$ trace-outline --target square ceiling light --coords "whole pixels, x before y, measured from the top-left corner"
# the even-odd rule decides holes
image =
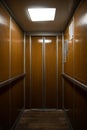
[[[42,21],[54,21],[55,18],[56,8],[28,8],[28,10],[30,17],[33,22]]]

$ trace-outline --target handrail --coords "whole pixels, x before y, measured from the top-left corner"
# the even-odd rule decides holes
[[[4,86],[8,85],[21,78],[25,77],[25,73],[24,73],[22,74],[21,74],[17,76],[11,78],[5,81],[1,82],[0,83],[0,88]]]
[[[64,73],[63,72],[62,76],[67,79],[71,82],[77,86],[78,86],[82,89],[86,91],[87,91],[87,85],[86,85],[75,79],[68,75]]]

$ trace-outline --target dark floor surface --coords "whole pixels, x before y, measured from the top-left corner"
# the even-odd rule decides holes
[[[23,115],[20,120],[17,126],[16,130],[69,130],[69,126],[67,121],[65,117],[65,115],[63,110],[50,110],[52,111],[48,110],[25,110]]]

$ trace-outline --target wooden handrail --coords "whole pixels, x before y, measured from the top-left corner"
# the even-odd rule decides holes
[[[86,91],[87,91],[87,85],[86,85],[75,79],[68,75],[64,73],[63,72],[62,76],[77,86],[78,86],[82,89]]]
[[[0,83],[0,88],[4,86],[8,85],[21,78],[25,77],[25,73],[24,73],[22,74],[21,74],[17,76],[11,78],[5,81],[1,82]]]

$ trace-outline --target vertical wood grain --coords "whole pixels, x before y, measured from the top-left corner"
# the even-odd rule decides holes
[[[41,37],[31,37],[31,45],[32,43],[31,47],[32,45],[31,50],[31,107],[34,108],[32,107],[37,108],[41,108],[42,106],[42,42],[41,44],[38,40],[43,38]]]
[[[52,42],[50,43],[45,43],[45,79],[46,85],[45,83],[46,87],[45,85],[46,89],[46,108],[56,108],[57,106],[57,95],[56,90],[57,92],[56,82],[57,78],[56,75],[57,77],[56,72],[56,37],[45,37],[45,40],[52,40]]]
[[[87,16],[87,1],[85,0],[86,1],[81,1],[81,2],[78,8],[75,13],[74,17],[75,23],[74,27],[75,32],[74,41],[74,78],[75,78],[81,82],[87,85],[87,68],[86,70],[87,64],[87,40],[86,42],[87,36],[87,18],[86,20]],[[75,110],[74,116],[75,124],[74,126],[76,130],[79,129],[79,130],[86,129],[87,129],[86,114],[87,116],[87,93],[80,89],[76,88],[75,95],[75,105],[74,110],[75,108],[74,112]]]
[[[74,77],[78,80],[86,84],[87,86],[87,68],[86,70],[87,64],[87,57],[86,59],[87,55],[87,39],[86,41],[87,37],[87,10],[86,5],[87,7],[87,1],[83,1],[85,2],[81,2],[81,3],[75,14],[74,18],[75,22],[75,32],[74,47],[74,56],[75,54],[74,61],[74,69],[75,67],[74,73]]]
[[[28,108],[30,107],[30,37],[28,36],[26,36],[26,80],[25,93],[25,107]]]
[[[11,16],[10,16],[5,8],[0,4],[0,82],[7,80],[12,77],[17,76],[20,74],[23,74],[23,60],[24,56],[23,51],[24,53],[23,37],[23,33],[14,20],[10,21],[11,20]],[[24,94],[23,90],[25,89],[23,87],[24,83],[22,78],[21,81],[18,81],[12,84],[7,85],[2,88],[0,88],[0,129],[7,130],[11,129],[11,128],[18,116],[20,112],[24,105],[23,98],[24,100]],[[10,29],[11,26],[11,31]],[[10,52],[11,50],[11,54]],[[10,37],[11,36],[13,37]]]
[[[1,82],[8,79],[9,77],[9,38],[10,24],[10,17],[6,11],[4,10],[2,6],[0,6],[0,82]]]
[[[23,62],[24,64],[24,58],[23,60],[24,56],[24,52],[23,54],[24,50],[23,37],[24,37],[22,32],[14,21],[13,19],[12,21],[11,25],[12,23],[11,30],[11,73],[12,77],[16,76],[23,73],[24,67]]]
[[[69,51],[67,57],[67,59],[65,65],[65,73],[69,75],[79,81],[87,85],[87,68],[86,70],[87,62],[87,45],[86,41],[87,35],[87,22],[86,18],[87,14],[87,1],[81,1],[79,6],[75,12],[74,17],[74,34],[73,43],[70,43],[69,46]],[[72,124],[72,126],[75,130],[80,129],[78,130],[87,129],[86,117],[87,113],[87,93],[73,84],[71,83],[70,85],[69,81],[66,81],[65,79],[65,108],[67,108],[67,113]],[[66,31],[65,32],[65,40],[68,39],[69,41],[68,29],[69,31],[69,26],[68,26]]]
[[[9,77],[9,40],[10,24],[10,17],[6,10],[4,9],[2,5],[0,5],[0,82],[7,80]],[[9,89],[7,85],[6,87],[8,88],[4,89],[6,88],[0,88],[0,129],[7,130],[5,129],[9,130],[9,113],[10,115],[9,106],[10,108],[9,103]]]

